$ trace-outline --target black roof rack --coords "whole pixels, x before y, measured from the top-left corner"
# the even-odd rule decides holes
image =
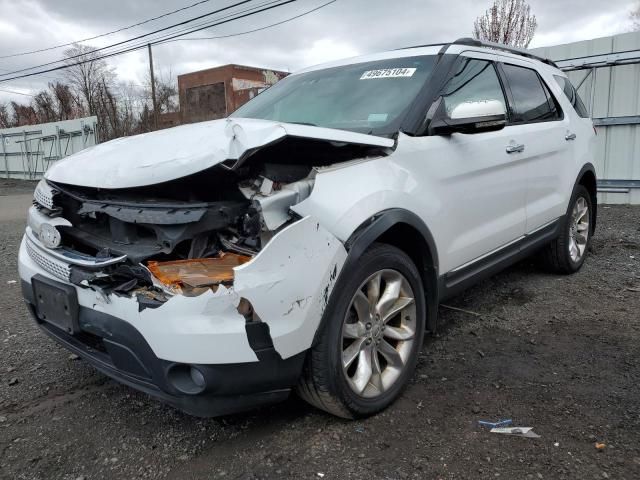
[[[477,47],[482,47],[505,51],[540,61],[551,66],[558,68],[556,64],[550,59],[536,55],[525,49],[510,46],[498,43],[486,41],[465,37],[466,38],[461,38],[449,43],[440,43],[421,45],[410,47],[404,47],[403,49],[436,46],[442,46],[442,47],[439,53],[444,54],[449,47],[453,45],[463,45]]]

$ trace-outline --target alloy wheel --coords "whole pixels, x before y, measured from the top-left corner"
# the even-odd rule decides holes
[[[576,201],[573,208],[570,221],[569,244],[569,253],[573,262],[578,262],[583,256],[587,246],[589,235],[589,224],[590,220],[589,209],[586,199],[581,196]]]
[[[413,347],[417,325],[416,308],[413,291],[407,279],[396,270],[385,269],[375,273],[362,283],[352,298],[344,320],[342,331],[342,365],[344,374],[348,384],[355,393],[363,397],[372,398],[379,396],[392,387],[404,370]]]

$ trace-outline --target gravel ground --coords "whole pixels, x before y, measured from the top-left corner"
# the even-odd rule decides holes
[[[554,276],[541,272],[532,261],[523,262],[471,289],[439,310],[444,326],[437,337],[426,339],[415,377],[399,401],[382,414],[363,421],[346,422],[313,409],[294,397],[282,404],[238,415],[206,420],[189,417],[104,377],[49,340],[28,317],[17,285],[16,256],[24,221],[0,221],[0,392],[0,479],[83,479],[164,478],[170,479],[257,478],[377,478],[640,479],[640,207],[601,207],[599,225],[592,251],[581,272],[573,276]],[[542,437],[530,439],[492,434],[477,425],[477,420],[512,418],[517,426],[531,426]],[[34,187],[0,185],[0,210],[3,193],[23,193]],[[603,450],[595,449],[596,442],[605,443]]]
[[[0,197],[5,196],[21,194],[28,194],[33,192],[37,184],[37,181],[31,181],[8,179],[0,178]]]

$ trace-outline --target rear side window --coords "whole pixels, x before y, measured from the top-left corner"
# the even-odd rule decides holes
[[[512,97],[511,112],[511,123],[531,123],[535,122],[557,120],[561,118],[559,111],[550,93],[539,77],[538,73],[534,70],[526,68],[503,63],[502,67],[508,82]]]
[[[442,93],[447,113],[451,116],[454,109],[461,104],[492,101],[497,101],[502,104],[506,114],[505,100],[503,92],[496,72],[493,64],[487,61],[460,57],[455,73],[445,87]]]
[[[589,118],[589,114],[584,104],[577,91],[568,78],[554,75],[554,78],[570,102],[573,106],[578,115],[583,118]]]

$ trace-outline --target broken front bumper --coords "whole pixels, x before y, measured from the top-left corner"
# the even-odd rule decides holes
[[[35,311],[35,301],[31,284],[23,280],[22,290],[30,312],[42,330],[65,347],[87,361],[99,371],[120,382],[157,398],[189,414],[204,417],[223,415],[286,399],[299,376],[304,359],[304,352],[284,360],[275,352],[267,334],[257,325],[247,325],[247,334],[258,358],[259,362],[214,365],[204,364],[186,364],[159,359],[137,329],[130,324],[113,316],[80,305],[78,314],[81,330],[78,334],[72,335],[38,318]],[[190,393],[179,390],[186,388],[180,377],[190,373],[193,368],[199,373],[202,388]]]
[[[114,295],[105,296],[89,288],[81,288],[62,281],[77,294],[79,331],[72,335],[46,322],[37,321],[43,330],[106,374],[124,383],[144,391],[194,415],[217,415],[284,398],[297,381],[306,351],[311,345],[337,276],[344,263],[346,252],[342,244],[309,216],[290,225],[277,234],[261,252],[249,262],[235,269],[234,286],[227,288],[220,286],[215,293],[210,290],[196,297],[176,295],[157,308],[141,308],[136,299]],[[32,283],[34,277],[60,282],[61,278],[53,273],[45,250],[39,249],[42,258],[27,249],[26,238],[20,247],[19,266],[24,296],[32,313],[36,314]],[[250,323],[236,311],[241,298],[247,299],[262,321]],[[205,387],[191,391],[184,386],[183,379],[194,376]]]

